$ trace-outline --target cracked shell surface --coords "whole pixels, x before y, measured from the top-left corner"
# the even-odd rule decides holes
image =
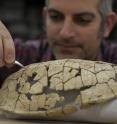
[[[77,106],[80,106],[81,109],[87,107],[89,107],[96,104],[100,104],[111,100],[117,98],[117,66],[113,64],[109,63],[94,61],[90,61],[75,59],[64,59],[66,60],[47,61],[49,62],[38,63],[32,64],[25,67],[8,77],[4,82],[0,91],[0,110],[5,111],[3,112],[9,113],[20,116],[23,118],[38,118],[54,119],[75,113],[77,110]]]

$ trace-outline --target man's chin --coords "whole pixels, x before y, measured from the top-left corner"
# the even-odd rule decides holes
[[[72,55],[62,55],[58,54],[60,55],[55,55],[55,58],[58,59],[82,59],[84,58]]]

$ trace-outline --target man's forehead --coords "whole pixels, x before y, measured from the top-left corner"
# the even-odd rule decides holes
[[[83,3],[88,2],[92,3],[92,1],[96,3],[98,3],[102,0],[84,0],[86,1],[82,0],[46,0],[47,2],[45,3],[49,3],[47,4],[55,2],[60,3],[61,2],[66,3],[70,2],[74,3],[75,2],[76,3],[81,2],[85,2]]]
[[[49,6],[54,6],[58,7],[59,6],[63,6],[63,4],[65,8],[68,6],[73,6],[77,8],[78,7],[82,5],[82,6],[89,7],[92,6],[97,7],[99,4],[101,0],[46,0],[48,1],[47,4]],[[90,5],[91,6],[89,6],[89,5]]]
[[[101,0],[49,0],[48,3],[49,1],[48,6],[49,8],[53,8],[60,11],[72,12],[85,11],[95,11],[96,10],[97,12],[97,6],[99,5],[99,1]]]

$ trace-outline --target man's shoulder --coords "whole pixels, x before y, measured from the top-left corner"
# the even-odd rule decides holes
[[[115,41],[116,42],[109,41],[105,41],[104,43],[103,41],[103,46],[101,51],[103,51],[102,54],[103,52],[103,57],[105,61],[117,64],[117,42]]]
[[[116,55],[117,53],[116,54],[117,50],[117,42],[109,42],[107,47],[110,53],[114,55]]]
[[[20,39],[15,39],[14,42],[15,42],[16,54],[16,59],[23,63],[25,65],[37,62],[46,61],[51,59],[52,57],[52,52],[46,39],[29,40],[26,42],[24,42]]]
[[[46,39],[42,39],[30,40],[25,41],[19,38],[15,38],[17,39],[14,39],[15,46],[29,46],[27,47],[33,46],[38,47],[43,44],[44,45],[48,44],[47,43],[47,40]]]

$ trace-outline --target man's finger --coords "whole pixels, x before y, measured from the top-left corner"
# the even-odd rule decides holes
[[[10,64],[14,62],[15,60],[15,49],[13,41],[11,37],[7,35],[8,36],[6,36],[2,38],[4,43],[3,42],[4,50],[4,61],[8,64]]]
[[[3,48],[2,39],[0,35],[0,66],[1,68],[4,64],[4,60],[2,59],[4,59],[3,55],[4,57]]]
[[[15,49],[14,45],[13,40],[10,34],[6,28],[2,23],[1,21],[0,24],[0,33],[2,36],[2,42],[3,46],[4,58],[5,63],[10,64],[14,62],[15,60]]]

